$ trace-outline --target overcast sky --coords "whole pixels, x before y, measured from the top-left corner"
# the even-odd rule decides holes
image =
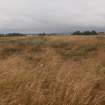
[[[85,30],[89,29],[92,30],[94,29],[98,31],[105,31],[105,0],[0,0],[0,32],[30,32],[34,33],[39,32],[71,32],[77,30]]]

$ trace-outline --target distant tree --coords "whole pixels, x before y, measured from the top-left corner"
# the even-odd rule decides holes
[[[39,36],[45,36],[46,34],[44,31],[43,33],[39,33]]]
[[[96,35],[97,35],[97,32],[93,30],[91,33],[91,34]]]
[[[97,35],[97,32],[93,30],[94,31],[86,31],[82,32],[78,31],[73,32],[72,36],[73,35]]]
[[[25,36],[25,34],[19,33],[10,33],[6,34],[6,36]]]
[[[73,35],[80,35],[82,33],[80,31],[77,31],[73,32]]]
[[[0,34],[0,37],[4,37],[5,35],[4,34]]]
[[[91,32],[90,31],[86,31],[82,33],[85,35],[91,35]]]

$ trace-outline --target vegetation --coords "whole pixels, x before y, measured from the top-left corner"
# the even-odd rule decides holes
[[[45,36],[47,34],[44,32],[42,33],[37,34],[40,36]]]
[[[25,36],[27,34],[19,33],[9,33],[5,34],[0,34],[0,37],[7,37],[20,36]]]
[[[86,31],[82,32],[78,31],[74,32],[73,35],[97,35],[97,32],[93,30],[94,31]]]
[[[0,40],[0,104],[3,105],[105,105],[105,93],[104,95],[105,89],[105,38],[101,36],[102,37],[98,37],[70,36],[38,36],[34,37],[1,37]]]

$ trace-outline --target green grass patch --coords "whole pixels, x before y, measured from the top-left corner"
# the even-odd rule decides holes
[[[56,51],[58,53],[65,59],[69,59],[80,60],[80,59],[90,57],[88,56],[95,53],[97,49],[97,45],[82,45],[74,43],[70,43],[72,42],[68,43],[58,43],[58,44],[53,46],[53,47]]]

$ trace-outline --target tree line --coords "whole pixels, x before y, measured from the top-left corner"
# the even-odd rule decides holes
[[[0,34],[0,37],[8,37],[17,36],[21,36],[34,35],[42,36],[51,35],[60,35],[55,33],[51,34],[48,34],[44,32],[43,33],[35,34],[30,34],[16,33],[10,33],[4,34]],[[73,32],[72,35],[98,35],[98,33],[97,32],[93,30],[94,31],[83,31],[85,32],[77,31]]]
[[[77,31],[73,32],[72,35],[97,35],[97,32],[93,30],[94,31],[83,31],[85,32]]]
[[[25,36],[27,34],[19,33],[9,33],[5,34],[0,34],[0,37],[7,37],[10,36],[8,37],[17,36]]]

